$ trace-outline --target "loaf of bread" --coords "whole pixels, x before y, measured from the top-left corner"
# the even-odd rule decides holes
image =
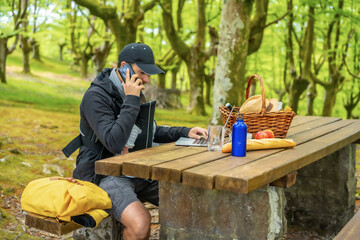
[[[262,96],[260,95],[256,95],[247,99],[243,104],[240,109],[240,113],[257,113],[261,112],[262,108]],[[265,99],[265,107],[268,107],[269,103],[269,99]]]
[[[290,139],[269,138],[268,138],[264,139],[247,139],[247,145],[246,149],[247,151],[254,150],[266,149],[283,148],[295,147],[296,146],[296,142],[294,140]],[[222,148],[222,152],[227,153],[227,152],[231,152],[231,143],[226,143]]]

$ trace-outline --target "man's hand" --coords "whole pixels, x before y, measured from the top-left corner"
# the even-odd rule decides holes
[[[124,147],[122,153],[122,155],[129,153],[129,148],[125,146]]]
[[[201,139],[199,138],[204,137],[206,140],[208,137],[208,131],[206,129],[198,127],[194,127],[193,129],[192,127],[188,134],[188,135],[190,138]]]
[[[145,88],[142,81],[138,76],[137,74],[132,75],[130,79],[130,74],[129,69],[127,69],[126,74],[126,82],[124,83],[123,84],[125,95],[134,95],[139,97],[140,95],[141,90],[145,89]]]

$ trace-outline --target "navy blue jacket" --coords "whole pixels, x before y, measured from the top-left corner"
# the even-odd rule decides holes
[[[95,161],[113,156],[121,153],[128,139],[132,129],[135,123],[141,128],[143,132],[148,132],[152,133],[153,122],[149,122],[152,118],[147,119],[148,125],[144,119],[139,119],[140,115],[145,116],[149,114],[141,114],[140,109],[141,98],[133,95],[127,95],[123,101],[118,91],[109,78],[112,69],[107,68],[103,70],[91,84],[91,85],[84,95],[80,107],[81,122],[80,127],[81,134],[91,138],[97,144],[81,144],[79,152],[76,162],[76,167],[73,173],[73,177],[82,180],[95,181],[95,170],[94,172]],[[159,143],[165,143],[172,142],[183,136],[188,136],[190,129],[185,127],[174,127],[156,126],[156,129],[153,141]],[[144,138],[145,134],[140,134],[135,144],[136,150],[147,147],[143,144],[149,140]],[[146,106],[141,111],[149,110]],[[88,135],[93,133],[93,137]]]

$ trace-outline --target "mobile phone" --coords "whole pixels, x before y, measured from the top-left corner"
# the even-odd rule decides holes
[[[132,75],[135,74],[130,64],[126,63],[126,64],[118,69],[119,72],[122,79],[125,84],[126,80],[126,72],[128,68],[130,71],[130,79]]]

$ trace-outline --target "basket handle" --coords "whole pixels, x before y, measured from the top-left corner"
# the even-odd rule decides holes
[[[266,112],[266,101],[264,85],[262,78],[257,74],[255,74],[251,76],[248,81],[246,91],[246,101],[249,97],[249,95],[252,82],[255,77],[257,78],[259,82],[261,87],[262,105],[262,109],[260,113],[263,114],[267,113]]]

